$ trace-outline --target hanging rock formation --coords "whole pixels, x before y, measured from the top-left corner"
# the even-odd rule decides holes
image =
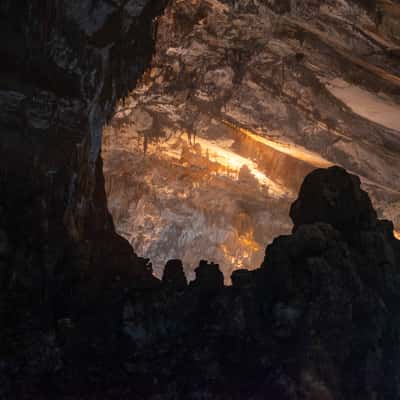
[[[171,1],[159,21],[154,55],[151,66],[137,86],[119,106],[105,131],[103,146],[107,198],[117,231],[128,240],[139,254],[152,260],[155,272],[160,277],[167,258],[180,258],[189,277],[194,278],[194,268],[203,257],[219,264],[227,282],[234,268],[256,268],[263,260],[264,245],[278,235],[290,232],[291,226],[288,211],[305,176],[316,168],[340,165],[359,176],[380,218],[391,219],[400,231],[400,126],[398,117],[400,109],[399,29],[394,20],[400,9],[399,3],[391,1],[266,1],[244,0],[239,1],[196,0],[192,1]],[[249,168],[248,179],[242,180],[241,167]]]

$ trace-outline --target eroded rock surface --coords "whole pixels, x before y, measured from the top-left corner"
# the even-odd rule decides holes
[[[400,9],[397,2],[329,1],[211,1],[172,1],[159,21],[156,39],[156,51],[150,68],[139,85],[120,106],[105,133],[103,145],[107,196],[117,231],[129,241],[140,255],[150,258],[159,277],[167,258],[181,258],[190,278],[201,257],[218,262],[228,279],[233,268],[254,268],[262,261],[264,245],[277,235],[289,232],[291,225],[287,212],[305,176],[313,169],[338,164],[359,175],[380,217],[391,218],[398,230],[400,195],[400,134],[398,122],[400,83],[398,29],[393,19]],[[247,185],[240,178],[240,169],[243,164],[251,171]]]
[[[233,286],[223,286],[223,276],[218,265],[201,260],[194,281],[186,285],[181,262],[175,259],[167,263],[162,281],[151,288],[144,286],[129,290],[128,299],[115,307],[114,312],[120,312],[120,320],[102,315],[103,327],[111,328],[106,341],[83,340],[81,330],[64,319],[55,337],[45,337],[46,343],[55,343],[58,352],[46,357],[46,365],[57,365],[57,373],[46,375],[48,381],[44,387],[34,386],[32,392],[37,396],[50,389],[59,398],[95,399],[100,396],[107,399],[133,398],[154,399],[162,398],[181,399],[261,399],[293,400],[331,399],[340,400],[369,399],[395,400],[399,397],[400,360],[400,317],[398,307],[400,296],[400,242],[393,237],[393,224],[371,214],[371,205],[357,178],[336,167],[314,171],[306,179],[295,204],[302,204],[306,213],[315,208],[321,212],[303,221],[295,220],[296,228],[293,234],[276,238],[267,248],[264,263],[255,271],[237,270],[232,275]],[[306,192],[323,193],[327,182],[336,182],[329,188],[338,200],[346,197],[350,182],[354,198],[364,200],[349,202],[346,221],[351,222],[356,216],[359,223],[350,228],[347,224],[335,225],[336,220],[343,221],[341,202],[332,203],[332,197],[312,197]]]
[[[279,237],[268,248],[263,266],[255,271],[235,270],[230,288],[222,285],[223,277],[216,264],[201,263],[195,283],[185,286],[179,262],[174,261],[170,277],[163,282],[152,278],[150,264],[136,256],[125,240],[116,235],[107,211],[99,151],[101,126],[116,97],[124,94],[150,53],[147,40],[151,39],[153,20],[161,3],[154,1],[99,1],[5,1],[0,4],[2,39],[1,45],[0,170],[0,397],[6,399],[178,399],[267,399],[397,399],[399,395],[399,242],[393,238],[393,224],[375,219],[352,230],[326,223],[334,220],[331,206],[317,215],[330,215],[329,221],[303,220],[292,235]],[[260,2],[201,2],[222,16],[232,8],[253,15]],[[397,3],[385,2],[379,25],[395,39]],[[183,39],[204,17],[204,10],[195,8],[197,2],[176,2],[184,11],[197,10],[195,18],[189,17],[181,27]],[[207,75],[208,81],[229,88],[232,74],[229,68]],[[251,195],[258,174],[250,163],[247,170],[239,168],[239,179],[244,180]],[[142,132],[156,120],[150,111],[140,110],[135,121]],[[289,13],[297,2],[266,2],[276,13]],[[391,75],[384,75],[378,85],[392,96],[394,62]],[[322,158],[301,150],[301,159],[289,157],[298,166]],[[318,193],[324,188],[319,185],[334,172],[317,172],[326,178],[306,183]],[[317,2],[308,2],[299,10],[314,18]],[[392,133],[373,143],[379,157]],[[357,179],[345,176],[333,193],[350,181],[357,196]],[[201,164],[210,162],[190,151],[189,159]],[[369,210],[350,209],[348,215],[370,215]],[[313,198],[301,199],[297,204],[314,208]],[[383,58],[396,56],[396,48],[387,48]],[[378,173],[384,185],[382,169],[375,170],[369,180]],[[376,158],[368,151],[365,155],[375,165]],[[369,74],[377,70],[359,63]],[[274,158],[274,153],[263,151],[263,156]],[[377,138],[367,130],[372,142]],[[201,43],[192,46],[200,52]],[[165,282],[178,283],[175,288]],[[389,144],[395,150],[396,140]]]
[[[89,316],[102,308],[102,314],[110,317],[123,297],[123,287],[154,282],[148,262],[136,256],[128,242],[116,234],[111,217],[107,209],[100,153],[102,128],[118,100],[132,89],[149,61],[153,50],[154,19],[162,10],[164,1],[94,1],[90,0],[66,1],[24,0],[16,2],[6,0],[0,3],[0,54],[2,61],[0,67],[0,328],[0,399],[30,398],[31,386],[23,377],[30,375],[32,384],[38,384],[43,374],[57,372],[62,364],[59,355],[59,346],[54,333],[59,323],[68,330],[82,322],[90,327]],[[9,381],[18,384],[10,390]]]
[[[151,398],[165,390],[174,398],[190,398],[205,397],[215,399],[266,399],[394,399],[398,397],[399,361],[399,313],[397,305],[400,298],[400,242],[393,237],[393,226],[389,221],[378,220],[372,209],[369,198],[361,188],[359,179],[337,167],[315,171],[306,178],[295,205],[301,203],[304,212],[320,211],[303,221],[293,218],[296,228],[293,234],[277,238],[267,247],[265,259],[260,269],[253,271],[235,271],[232,277],[233,286],[218,289],[221,280],[215,272],[215,266],[202,262],[197,271],[202,271],[188,288],[174,297],[167,297],[163,291],[154,297],[147,321],[147,335],[135,337],[148,372],[155,353],[169,368],[158,370],[157,379],[160,389],[155,388]],[[138,311],[131,311],[124,326],[143,326],[143,320]],[[125,305],[131,310],[141,309],[146,302],[132,292],[132,300]],[[347,216],[343,217],[341,200],[347,196],[351,195],[355,201],[348,201]],[[132,361],[132,375],[138,374],[144,364]],[[331,182],[329,196],[309,196],[309,191],[319,195],[326,191],[327,182]],[[180,350],[171,355],[171,346]],[[332,202],[332,194],[340,201]],[[145,357],[150,348],[151,358]],[[358,223],[350,226],[356,217]],[[192,383],[186,386],[187,378]]]

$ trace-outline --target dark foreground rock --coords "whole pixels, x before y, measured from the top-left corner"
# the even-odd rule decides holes
[[[301,187],[299,197],[293,204],[291,208],[290,215],[293,221],[296,230],[300,225],[310,224],[317,222],[325,222],[342,231],[354,231],[366,228],[373,227],[376,223],[377,217],[376,213],[366,192],[360,189],[360,180],[357,176],[348,174],[344,169],[337,167],[332,167],[328,175],[325,170],[316,170],[309,174]]]
[[[35,398],[29,383],[42,379],[46,390],[45,375],[59,370],[63,364],[60,355],[58,328],[62,337],[70,337],[78,331],[84,349],[91,340],[82,337],[82,329],[89,334],[98,330],[109,331],[103,320],[112,325],[118,320],[125,289],[131,285],[152,286],[154,282],[148,263],[135,255],[130,245],[116,233],[107,209],[100,151],[102,127],[110,115],[117,100],[125,96],[141,75],[153,52],[153,36],[156,19],[166,2],[162,0],[103,1],[85,0],[81,1],[23,0],[16,2],[6,0],[0,2],[0,160],[0,399]]]
[[[196,272],[196,279],[187,286],[179,260],[168,261],[162,282],[130,289],[127,302],[122,297],[123,287],[116,282],[108,303],[96,314],[91,310],[89,327],[76,318],[60,320],[55,330],[44,331],[32,325],[30,347],[36,351],[23,353],[23,359],[9,357],[0,365],[3,369],[2,388],[5,398],[23,398],[98,399],[255,399],[296,400],[300,399],[393,400],[399,398],[400,367],[400,242],[394,239],[392,223],[377,219],[357,178],[336,167],[315,171],[306,178],[294,207],[300,204],[304,213],[318,212],[304,222],[294,220],[296,227],[292,235],[278,237],[267,247],[265,261],[257,271],[237,270],[232,277],[233,286],[224,288],[222,275],[217,265],[202,261]],[[368,224],[360,223],[348,229],[347,222],[364,215]],[[341,198],[347,198],[346,214],[342,213]],[[329,196],[321,195],[329,184]]]

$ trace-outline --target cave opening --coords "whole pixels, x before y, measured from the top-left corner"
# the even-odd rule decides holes
[[[129,117],[123,116],[124,122],[114,120],[105,130],[102,154],[104,161],[104,170],[108,203],[117,231],[129,241],[139,256],[149,258],[152,262],[155,275],[161,277],[164,265],[168,259],[182,259],[188,279],[194,278],[194,270],[202,258],[218,263],[228,283],[233,269],[254,269],[260,265],[264,257],[265,245],[277,235],[290,232],[291,224],[288,215],[290,202],[294,196],[294,191],[271,179],[266,174],[251,157],[239,152],[248,149],[256,150],[257,145],[241,143],[237,133],[222,126],[218,131],[218,137],[202,134],[194,136],[178,130],[167,137],[148,143],[144,153],[144,139],[129,122]],[[139,119],[135,110],[135,127]],[[150,121],[154,118],[147,114]]]
[[[210,0],[189,2],[171,1],[158,21],[155,33],[155,52],[150,66],[137,86],[117,107],[103,134],[102,153],[108,205],[118,233],[128,240],[138,255],[152,260],[154,274],[159,278],[168,259],[182,259],[187,277],[192,280],[198,261],[204,258],[219,264],[228,284],[233,269],[259,267],[264,257],[265,245],[281,234],[289,233],[292,227],[288,212],[303,179],[313,169],[338,164],[361,176],[364,188],[369,192],[380,216],[393,219],[398,230],[400,209],[398,141],[397,131],[398,85],[393,78],[394,64],[390,57],[379,61],[373,53],[384,44],[371,29],[375,22],[369,11],[360,6],[343,4],[332,7],[306,2],[283,11],[272,2],[265,5],[254,2],[234,3]],[[338,25],[338,20],[352,21],[363,34],[355,39],[353,29],[344,22]],[[322,21],[330,27],[331,33],[327,36],[317,21]],[[346,49],[337,42],[344,38],[352,38]],[[303,23],[311,16],[315,18],[315,24]],[[378,33],[388,38],[383,24]]]

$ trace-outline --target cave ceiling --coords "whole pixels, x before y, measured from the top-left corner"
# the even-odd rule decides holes
[[[380,216],[393,220],[396,229],[400,229],[400,44],[399,3],[381,2],[373,12],[361,2],[339,1],[305,1],[301,2],[192,0],[188,1],[173,0],[157,23],[155,53],[150,67],[139,84],[118,106],[104,134],[102,151],[108,202],[118,232],[128,239],[138,254],[152,259],[155,274],[160,275],[167,258],[181,258],[190,277],[200,258],[206,258],[219,263],[227,278],[238,267],[257,268],[264,257],[265,244],[277,235],[290,232],[292,225],[287,213],[305,175],[315,168],[338,164],[359,175]]]

